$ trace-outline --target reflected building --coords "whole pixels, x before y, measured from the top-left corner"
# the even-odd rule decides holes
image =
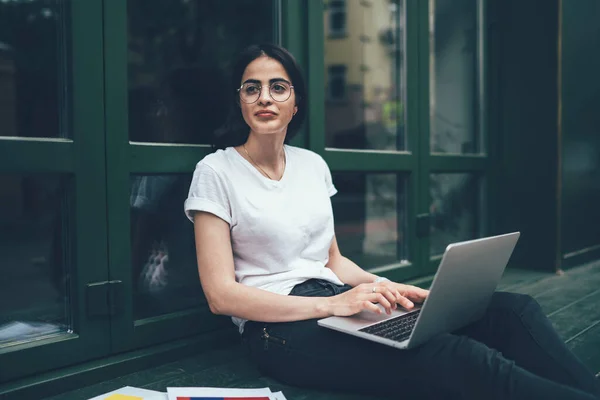
[[[405,150],[404,125],[405,71],[403,59],[404,44],[405,8],[404,2],[399,0],[352,1],[340,0],[331,0],[326,2],[324,14],[325,90],[326,143],[328,147],[356,149],[380,149]]]
[[[349,1],[341,0],[331,0],[325,3],[324,18],[325,138],[327,147],[354,150],[406,150],[404,105],[405,97],[404,35],[405,25],[405,2],[400,0]],[[367,269],[408,261],[408,245],[406,239],[406,176],[399,174],[334,173],[334,183],[340,193],[332,198],[336,222],[336,234],[340,247],[344,253]]]
[[[481,0],[435,0],[430,3],[430,20],[429,29],[430,41],[429,74],[430,149],[431,153],[466,154],[480,153],[486,151],[481,145],[481,115],[483,102],[481,97],[482,87],[481,71],[478,64],[479,60],[478,47],[482,39],[480,25],[477,15],[481,7]]]

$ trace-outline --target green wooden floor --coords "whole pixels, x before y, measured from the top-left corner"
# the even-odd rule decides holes
[[[600,371],[600,261],[569,270],[562,276],[534,271],[514,270],[507,270],[499,289],[529,294],[536,298],[570,348],[594,372]],[[332,399],[337,400],[366,399],[362,396],[310,391],[282,385],[271,379],[263,376],[250,364],[244,359],[242,347],[236,345],[232,348],[220,349],[135,373],[46,399],[47,400],[76,400],[86,399],[127,385],[162,391],[171,386],[261,387],[269,386],[273,391],[282,389],[288,400],[313,399]],[[418,285],[427,286],[430,282],[423,279]]]

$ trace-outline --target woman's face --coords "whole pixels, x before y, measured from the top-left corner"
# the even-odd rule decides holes
[[[240,96],[250,97],[260,91],[260,95],[254,103],[246,103],[240,98],[240,105],[243,117],[253,133],[260,135],[283,133],[287,133],[287,127],[297,110],[294,90],[292,88],[289,98],[284,101],[274,101],[269,90],[270,85],[275,84],[272,91],[276,99],[280,99],[285,92],[286,85],[293,85],[287,73],[282,64],[275,60],[266,56],[262,56],[251,62],[246,68],[242,77],[241,85],[243,85]],[[258,90],[258,86],[263,87]]]

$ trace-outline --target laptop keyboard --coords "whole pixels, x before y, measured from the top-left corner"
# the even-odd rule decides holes
[[[420,312],[420,309],[415,311],[377,323],[373,325],[360,329],[359,331],[375,335],[381,337],[400,342],[408,339],[413,329]]]

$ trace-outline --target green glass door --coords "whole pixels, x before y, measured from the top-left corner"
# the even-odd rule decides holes
[[[418,9],[417,2],[396,0],[390,1],[358,2],[357,1],[328,1],[326,7],[318,2],[308,2],[309,15],[322,29],[313,29],[309,32],[310,60],[311,113],[309,142],[310,148],[322,154],[330,166],[338,193],[332,199],[336,224],[336,235],[341,252],[367,270],[399,280],[419,275],[419,269],[422,247],[416,234],[420,180],[419,161],[419,88],[416,78],[419,73]]]
[[[105,172],[104,144],[104,116],[101,1],[54,0],[45,2],[0,2],[0,169],[0,248],[2,252],[0,290],[0,398],[7,382],[108,354],[110,345],[109,314],[106,304],[108,274],[106,252],[107,242]]]
[[[228,112],[223,108],[229,61],[242,48],[253,42],[281,42],[295,54],[308,78],[310,98],[307,123],[293,144],[319,152],[330,166],[338,194],[332,198],[336,224],[336,235],[342,253],[372,272],[400,280],[433,273],[446,244],[486,234],[489,169],[485,103],[485,0],[376,1],[208,0],[103,0],[85,1],[54,0],[45,2],[0,2],[0,248],[5,256],[0,266],[4,278],[0,284],[0,384],[52,369],[171,340],[232,326],[228,318],[211,315],[202,293],[196,265],[193,226],[184,215],[183,206],[195,164],[210,152],[209,137]]]
[[[423,105],[423,118],[424,134],[421,138],[421,168],[423,180],[423,198],[428,198],[427,209],[421,211],[427,213],[430,226],[426,256],[430,261],[426,268],[434,272],[446,247],[450,243],[478,238],[488,233],[487,189],[490,177],[486,112],[485,45],[485,0],[429,0],[427,10],[428,46],[423,48],[421,58],[428,61],[428,70],[421,81],[422,86],[427,88],[428,102]]]
[[[485,191],[488,174],[488,160],[485,144],[486,137],[484,59],[484,0],[461,0],[459,7],[451,0],[410,1],[392,0],[365,2],[330,0],[325,3],[312,1],[308,6],[311,29],[308,34],[311,107],[308,146],[323,155],[332,170],[334,181],[340,193],[333,198],[337,237],[341,252],[369,271],[400,280],[434,273],[448,243],[480,237],[486,230]]]
[[[111,279],[122,281],[124,285],[123,311],[112,319],[113,351],[121,351],[233,326],[229,318],[212,316],[203,295],[197,270],[193,226],[183,212],[183,203],[186,198],[195,164],[211,151],[209,144],[211,135],[224,119],[228,110],[223,108],[228,85],[227,68],[233,57],[244,47],[252,43],[280,40],[279,21],[282,10],[279,0],[241,0],[233,2],[218,0],[200,0],[181,2],[166,0],[105,0],[106,112],[109,265]]]

